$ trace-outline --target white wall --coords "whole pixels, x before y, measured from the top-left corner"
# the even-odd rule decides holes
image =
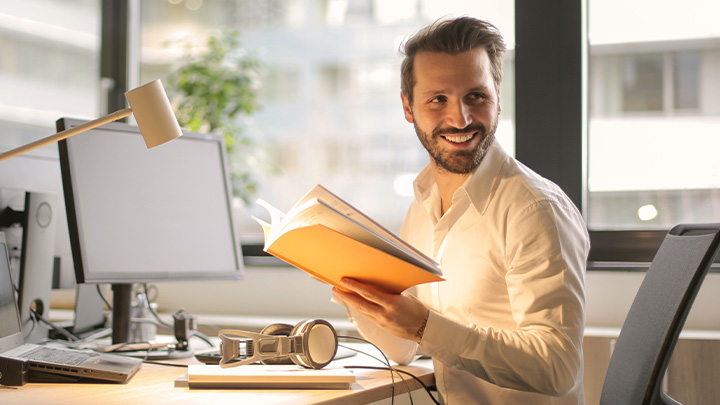
[[[160,310],[164,312],[174,312],[183,307],[190,313],[246,316],[257,315],[297,319],[314,318],[345,318],[344,308],[330,302],[330,287],[312,279],[302,271],[289,268],[271,268],[256,267],[246,269],[246,278],[242,281],[175,282],[158,284],[160,295],[158,299]],[[586,325],[594,327],[621,327],[623,322],[645,273],[607,272],[592,271],[587,273],[586,286],[587,318]],[[708,274],[686,323],[685,329],[720,331],[720,274]]]
[[[344,318],[346,313],[344,308],[330,302],[331,295],[330,286],[311,278],[303,271],[287,267],[251,267],[246,269],[244,279],[235,281],[169,282],[158,283],[159,291],[158,303],[160,312],[174,312],[183,307],[190,313],[201,314],[249,316],[289,317],[301,319],[310,318]]]
[[[621,327],[644,276],[645,272],[612,272],[590,271],[586,277],[586,325],[594,327]],[[712,273],[707,276],[692,308],[685,325],[685,329],[720,331],[720,293],[720,274]]]

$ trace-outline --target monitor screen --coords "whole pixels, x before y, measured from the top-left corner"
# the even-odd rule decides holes
[[[22,337],[20,321],[18,317],[18,311],[15,299],[14,290],[12,286],[8,253],[6,245],[5,235],[0,231],[0,353],[23,343]]]
[[[71,245],[77,281],[81,283],[121,283],[218,278],[241,278],[243,273],[240,248],[232,218],[231,185],[228,174],[223,137],[185,132],[179,139],[151,149],[147,148],[137,127],[123,123],[111,123],[73,136],[59,143],[61,170]],[[80,125],[82,121],[64,118],[58,121],[58,130]]]

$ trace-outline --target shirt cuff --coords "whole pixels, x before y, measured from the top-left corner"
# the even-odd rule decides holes
[[[472,332],[472,328],[458,323],[430,309],[428,318],[427,325],[418,349],[424,354],[426,354],[440,361],[444,364],[450,366],[456,363],[457,359],[462,352],[467,342],[468,337]]]

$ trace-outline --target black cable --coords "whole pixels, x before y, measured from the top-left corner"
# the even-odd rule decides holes
[[[400,373],[407,374],[419,383],[420,383],[425,390],[428,394],[434,403],[440,405],[436,398],[432,395],[430,388],[423,381],[413,374],[407,371],[400,369],[395,368],[394,371]],[[386,370],[386,367],[361,366],[346,366],[343,368],[354,369],[371,369]]]
[[[411,405],[413,405],[413,401],[409,386],[406,381],[404,377],[399,372],[399,370],[391,367],[384,367],[382,368],[376,368],[378,369],[391,371],[391,376],[393,372],[398,374],[402,381],[405,387],[408,394]],[[351,350],[369,357],[381,363],[386,363],[381,359],[361,350],[344,345],[338,344],[338,347],[342,347]],[[347,366],[344,368],[356,368],[351,366]],[[368,342],[379,350],[381,350],[374,345],[370,342]],[[360,366],[356,367],[360,369]]]
[[[101,287],[100,289],[100,284],[96,284],[96,288],[99,295],[102,301],[103,301],[110,311],[112,311],[112,306],[106,298],[102,292]]]
[[[38,313],[34,309],[30,309],[32,315],[36,317],[40,321],[48,326],[57,332],[61,334],[71,341],[79,341],[80,339],[63,328],[58,326]]]
[[[387,357],[381,349],[373,343],[363,338],[358,337],[354,336],[338,336],[338,338],[353,340],[357,340],[371,345],[379,351],[382,355],[387,365],[391,372],[391,385],[392,383],[391,392],[391,404],[394,404],[395,390],[395,383],[394,374],[392,371],[392,367]],[[412,403],[412,398],[410,395],[410,397]]]
[[[159,289],[156,285],[152,284],[148,285],[147,283],[143,283],[143,288],[149,304],[153,302],[158,298],[159,294]],[[151,299],[151,295],[150,292],[153,291],[154,295]]]
[[[35,314],[33,310],[31,310],[30,314],[30,318],[32,322],[32,326],[28,332],[28,333],[24,335],[24,338],[25,340],[29,338],[32,334],[37,326],[38,321],[37,320],[35,316]]]
[[[155,318],[159,323],[172,330],[174,330],[174,325],[172,325],[162,320],[152,306],[153,301],[150,300],[148,296],[148,287],[146,283],[143,283],[144,292],[148,301],[148,308],[150,312]]]
[[[196,331],[193,333],[192,333],[190,337],[196,337],[206,342],[210,347],[214,348],[215,346],[212,342],[208,336],[200,332]]]
[[[382,354],[385,359],[384,362],[378,358],[370,354],[357,349],[341,345],[337,345],[366,355],[382,363],[388,364],[388,367],[357,366],[345,366],[345,368],[374,369],[378,369],[385,370],[389,369],[398,373],[407,374],[421,384],[430,397],[433,402],[439,405],[439,403],[432,394],[429,387],[416,376],[408,371],[391,367],[384,353],[374,344],[366,339],[350,336],[338,336],[338,338],[344,338],[362,341],[368,343],[377,349]],[[409,393],[411,404],[412,402],[412,398]]]
[[[339,344],[338,343],[338,347],[342,347],[351,350],[369,357],[379,362],[384,364],[386,362],[385,361],[381,359],[366,352],[360,350],[356,348],[351,347]]]
[[[155,326],[169,330],[174,330],[176,328],[172,325],[162,320],[152,306],[152,305],[159,294],[159,289],[153,285],[149,286],[145,283],[142,284],[144,291],[144,293],[147,299],[148,305],[148,309],[155,319],[160,323]],[[211,346],[209,347],[216,347],[209,339],[206,335],[196,330],[195,330],[191,337],[195,336],[203,340]],[[148,289],[151,289],[155,291],[155,296],[151,299],[149,295]],[[221,329],[215,328],[219,331]]]

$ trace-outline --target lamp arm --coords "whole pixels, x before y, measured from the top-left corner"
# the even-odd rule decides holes
[[[49,144],[69,137],[88,130],[126,117],[131,115],[132,111],[130,108],[126,108],[89,122],[84,123],[57,133],[48,137],[40,139],[19,147],[0,154],[0,161],[7,159]]]

